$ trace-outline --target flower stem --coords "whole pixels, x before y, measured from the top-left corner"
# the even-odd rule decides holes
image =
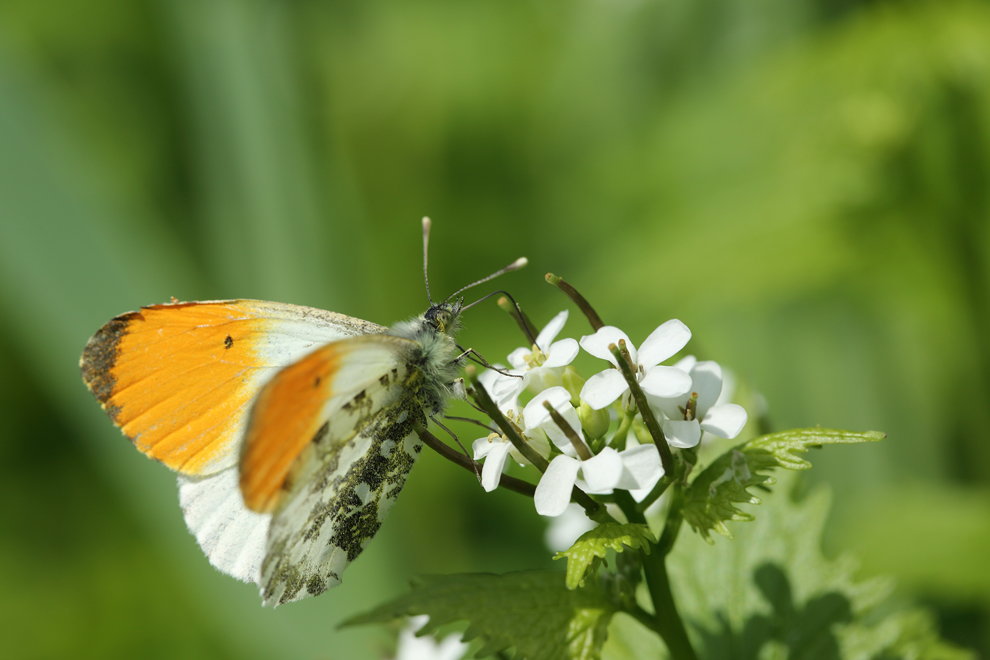
[[[506,437],[520,453],[542,473],[546,471],[549,463],[533,449],[518,433],[513,425],[505,417],[498,408],[485,389],[477,379],[472,379],[472,391],[475,401],[496,424]]]
[[[531,345],[536,343],[535,338],[539,333],[535,326],[525,313],[512,301],[506,296],[502,296],[497,301],[497,305],[514,319]]]
[[[665,556],[669,554],[672,549],[677,537],[683,521],[683,488],[679,485],[671,492],[671,501],[663,531],[657,544],[657,551],[660,556]]]
[[[477,404],[487,413],[514,446],[543,474],[550,464],[541,456],[521,437],[513,426],[499,410],[485,389],[476,379],[471,380],[473,386],[471,391]],[[606,510],[576,486],[573,486],[570,500],[585,508],[589,517],[596,521]]]
[[[579,437],[577,433],[566,420],[552,405],[549,401],[544,401],[544,407],[549,413],[552,420],[568,439],[582,461],[591,459],[593,455],[584,441]]]
[[[673,660],[698,660],[688,637],[686,629],[675,604],[665,563],[665,555],[659,552],[654,552],[649,555],[642,553],[644,573],[655,611],[654,616],[655,623],[651,628],[656,630],[666,645]]]
[[[657,483],[648,495],[640,502],[636,506],[637,510],[644,513],[652,504],[658,500],[673,482],[673,479],[665,474]]]
[[[421,425],[417,424],[415,428],[416,433],[424,443],[443,457],[473,473],[479,468],[479,464],[466,456],[457,452],[437,438]],[[533,498],[535,494],[535,486],[523,480],[503,474],[498,485],[503,488]]]
[[[612,442],[620,446],[624,449],[628,449],[628,434],[633,425],[634,415],[623,412],[617,429],[613,437]]]
[[[586,299],[572,286],[561,278],[550,273],[545,276],[546,281],[560,290],[572,300],[586,316],[594,331],[596,331],[605,325],[597,313]]]
[[[661,428],[648,404],[644,393],[640,387],[631,366],[616,344],[610,344],[609,349],[615,358],[635,400],[640,413],[659,451],[665,475],[672,478],[675,473],[675,466],[672,454]]]

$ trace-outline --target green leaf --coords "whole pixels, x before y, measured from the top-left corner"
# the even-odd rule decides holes
[[[630,524],[604,523],[580,536],[570,548],[563,552],[558,552],[554,559],[567,558],[566,586],[569,590],[583,585],[588,574],[595,576],[609,549],[619,553],[626,547],[643,550],[646,554],[650,553],[651,546],[657,542],[646,524]]]
[[[684,493],[683,519],[709,543],[713,542],[709,532],[713,530],[729,538],[733,536],[725,524],[728,520],[753,521],[753,516],[736,508],[735,503],[760,504],[760,499],[749,493],[748,488],[772,485],[777,481],[765,472],[780,467],[796,470],[809,469],[811,464],[796,454],[808,451],[808,447],[817,447],[827,444],[848,444],[879,441],[886,435],[879,432],[855,432],[827,429],[811,428],[792,430],[761,436],[727,452],[713,462],[698,475]]]
[[[470,623],[463,637],[466,642],[479,636],[485,643],[477,655],[481,657],[512,647],[516,648],[516,657],[531,660],[595,660],[599,658],[609,622],[615,610],[602,592],[593,588],[570,590],[565,587],[561,573],[556,571],[526,571],[502,575],[486,574],[458,574],[446,576],[425,576],[414,580],[412,592],[388,602],[372,611],[345,621],[344,626],[386,622],[399,617],[426,614],[431,618],[420,634],[429,634],[441,626],[459,620],[465,620]]]
[[[668,558],[673,593],[699,656],[709,660],[784,657],[791,659],[914,658],[931,660],[973,657],[939,639],[929,615],[922,610],[900,608],[891,603],[892,581],[881,578],[858,582],[853,579],[855,563],[848,556],[829,561],[821,552],[821,538],[830,503],[828,490],[819,488],[801,502],[793,502],[789,496],[796,478],[782,474],[780,487],[766,499],[764,513],[752,524],[738,528],[736,541],[709,546],[698,536],[683,535]]]

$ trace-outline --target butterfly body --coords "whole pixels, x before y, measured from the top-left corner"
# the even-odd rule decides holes
[[[340,314],[291,305],[236,300],[156,305],[112,319],[88,342],[80,361],[84,381],[113,420],[140,450],[179,472],[180,503],[187,524],[213,565],[225,573],[259,585],[264,602],[275,605],[315,595],[340,582],[341,573],[377,532],[422,448],[414,427],[443,412],[462,357],[451,335],[457,328],[461,302],[434,305],[424,316],[388,329]]]

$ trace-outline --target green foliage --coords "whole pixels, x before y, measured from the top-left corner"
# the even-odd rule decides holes
[[[800,503],[790,499],[794,478],[787,476],[765,503],[762,515],[750,525],[740,527],[735,542],[709,546],[697,535],[682,535],[668,560],[673,591],[699,657],[709,660],[754,660],[758,658],[788,658],[792,660],[851,660],[855,658],[904,658],[932,660],[960,659],[973,657],[939,639],[928,614],[917,609],[900,609],[890,601],[892,582],[882,578],[858,582],[853,579],[854,563],[847,556],[831,561],[821,553],[821,536],[831,500],[826,490],[818,489]],[[649,649],[650,640],[630,634],[628,621],[609,629],[617,638],[609,641],[607,660],[633,660]]]
[[[609,621],[615,610],[601,591],[593,588],[567,589],[558,571],[527,571],[502,575],[486,574],[463,574],[444,576],[426,576],[413,581],[413,591],[369,612],[349,619],[343,626],[385,622],[404,616],[427,614],[431,618],[420,634],[429,634],[442,625],[461,620],[470,622],[463,638],[466,642],[479,636],[485,643],[477,655],[481,657],[512,647],[516,649],[517,657],[529,660],[593,660],[599,657]]]
[[[642,549],[646,554],[650,553],[651,546],[657,542],[646,524],[630,524],[604,523],[580,536],[568,550],[557,553],[554,559],[567,558],[566,585],[569,590],[584,585],[586,577],[590,575],[594,578],[608,551],[622,552],[627,547],[634,549]]]
[[[797,470],[809,469],[812,464],[795,454],[805,452],[810,448],[828,444],[847,444],[877,441],[885,437],[883,433],[875,432],[862,433],[828,429],[811,428],[793,430],[761,436],[727,452],[706,467],[684,492],[683,519],[708,542],[713,543],[709,532],[713,530],[729,538],[733,536],[725,524],[729,520],[752,521],[754,517],[736,507],[737,503],[759,504],[760,500],[747,490],[752,487],[765,487],[773,484],[776,480],[766,472],[779,467]]]

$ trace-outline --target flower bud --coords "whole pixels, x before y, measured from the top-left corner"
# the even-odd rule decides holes
[[[641,444],[649,444],[654,442],[652,436],[646,426],[642,421],[637,420],[633,424],[633,430],[637,441]]]
[[[580,393],[585,383],[585,379],[575,370],[570,366],[566,366],[561,377],[563,386],[571,396],[571,401],[575,408],[579,408],[582,403],[580,399]]]
[[[604,436],[608,431],[610,424],[610,417],[607,409],[599,410],[592,409],[587,403],[582,401],[577,411],[581,426],[585,434],[592,440],[596,440]]]

